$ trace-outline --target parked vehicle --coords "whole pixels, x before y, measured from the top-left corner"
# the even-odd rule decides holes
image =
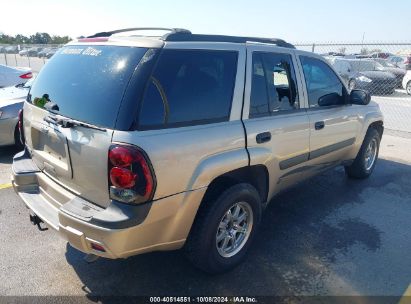
[[[392,53],[384,52],[376,52],[369,55],[370,58],[375,58],[386,59],[393,55]]]
[[[402,69],[411,70],[411,55],[407,56],[393,56],[388,58],[389,61],[395,66]]]
[[[41,228],[44,223],[55,229],[76,248],[88,254],[110,258],[123,258],[145,252],[183,248],[192,262],[201,269],[213,273],[225,271],[237,265],[244,257],[256,236],[263,209],[278,192],[306,178],[338,165],[343,165],[350,178],[367,178],[374,170],[383,129],[383,118],[377,103],[370,103],[370,94],[359,90],[348,91],[340,78],[325,60],[317,54],[296,50],[291,44],[279,39],[192,34],[188,30],[174,29],[162,37],[119,37],[112,34],[139,29],[129,29],[98,34],[69,43],[40,71],[24,105],[22,125],[26,139],[26,149],[15,156],[12,167],[14,188],[31,212],[31,221]]]
[[[383,68],[383,70],[391,73],[394,74],[397,80],[397,88],[401,88],[402,86],[402,82],[404,75],[405,77],[406,71],[403,69],[395,67],[392,63],[385,59],[378,58],[374,58],[374,60],[380,64]]]
[[[14,85],[26,82],[30,79],[32,78],[32,72],[30,68],[24,67],[11,67],[0,64],[0,88],[3,87],[13,86]]]
[[[51,51],[54,48],[49,47],[47,48],[45,48],[39,52],[38,52],[37,56],[40,58],[46,57],[47,53]]]
[[[411,70],[408,70],[405,76],[404,76],[402,85],[403,87],[406,91],[408,95],[411,95]]]
[[[21,135],[18,126],[19,114],[20,110],[22,110],[24,102],[34,79],[33,77],[32,79],[25,83],[20,84],[15,86],[4,88],[0,88],[0,146],[15,145],[22,150],[25,149],[21,139]]]
[[[29,48],[23,48],[17,53],[21,56],[27,56]]]
[[[5,48],[6,53],[11,54],[18,54],[19,51],[18,46],[14,45],[12,45]]]
[[[50,49],[46,54],[45,56],[48,60],[49,59],[58,51],[58,48],[54,48]]]
[[[385,71],[383,66],[374,60],[366,59],[352,59],[330,58],[329,60],[334,68],[345,81],[347,83],[350,90],[357,89],[367,90],[371,94],[393,94],[397,85],[397,80],[395,75],[390,72]]]
[[[20,55],[23,56],[27,56],[34,57],[38,56],[38,53],[44,48],[38,47],[30,47],[32,48],[25,49],[19,52]]]

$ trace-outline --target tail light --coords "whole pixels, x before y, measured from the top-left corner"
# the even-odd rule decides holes
[[[155,188],[155,180],[154,173],[147,157],[143,151],[135,146],[127,145],[121,145],[117,144],[111,146],[109,150],[108,157],[109,190],[111,199],[126,203],[132,203],[136,204],[146,202],[152,199]]]
[[[23,79],[31,79],[33,77],[32,72],[28,72],[28,73],[18,76]]]
[[[20,136],[20,140],[23,145],[25,144],[25,140],[23,124],[23,109],[21,109],[18,114],[18,127]]]

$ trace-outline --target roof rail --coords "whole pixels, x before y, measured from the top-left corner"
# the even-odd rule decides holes
[[[291,44],[281,39],[269,38],[248,37],[236,36],[216,35],[192,34],[188,29],[174,28],[150,27],[142,27],[138,28],[130,28],[122,29],[106,32],[100,32],[86,38],[108,37],[114,34],[126,32],[137,31],[169,31],[166,34],[159,36],[161,40],[165,41],[184,42],[221,42],[240,43],[255,42],[260,43],[273,44],[281,47],[292,48],[296,48]]]
[[[219,42],[242,43],[253,42],[269,44],[273,44],[282,47],[291,48],[295,49],[295,46],[281,39],[271,38],[247,37],[237,36],[215,35],[193,34],[186,32],[182,31],[180,32],[173,32],[165,35],[161,38],[165,41],[169,41],[180,42],[184,41],[189,42],[199,41],[204,42]]]
[[[93,35],[87,37],[87,38],[108,37],[114,34],[125,32],[136,31],[147,31],[145,30],[154,31],[167,31],[171,32],[167,34],[160,37],[166,37],[171,34],[178,33],[183,33],[192,34],[189,30],[177,28],[171,28],[151,27],[141,27],[139,28],[129,28],[116,30],[105,32],[100,32]]]

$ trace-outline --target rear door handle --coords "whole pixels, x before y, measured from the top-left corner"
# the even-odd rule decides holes
[[[315,130],[319,130],[324,128],[325,126],[325,125],[324,121],[318,121],[320,122],[316,122],[315,125]]]
[[[270,141],[271,139],[271,133],[269,132],[265,132],[257,134],[256,138],[256,142],[259,144]]]

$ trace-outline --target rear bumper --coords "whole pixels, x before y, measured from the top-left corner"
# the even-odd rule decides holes
[[[185,242],[206,188],[196,190],[178,194],[149,203],[134,206],[113,202],[105,209],[84,200],[61,186],[45,174],[39,171],[31,159],[27,152],[21,152],[14,157],[12,183],[16,192],[28,208],[44,221],[47,225],[56,230],[74,247],[85,253],[111,258],[122,258],[146,252],[161,250],[171,250],[181,248]],[[104,251],[96,249],[103,247]]]

